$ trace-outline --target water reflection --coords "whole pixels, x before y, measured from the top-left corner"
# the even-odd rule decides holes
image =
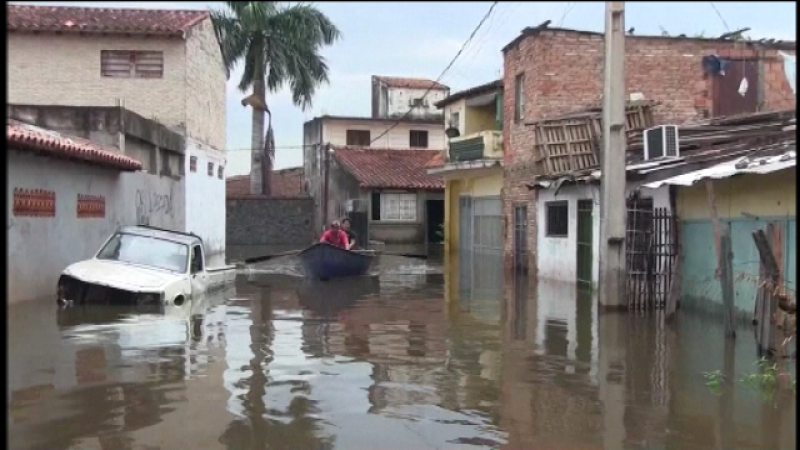
[[[178,310],[140,311],[104,308],[75,308],[57,312],[53,304],[26,304],[9,307],[9,425],[11,449],[173,449],[177,448],[238,449],[578,448],[795,448],[795,398],[782,397],[769,404],[737,383],[717,397],[705,387],[702,372],[720,369],[732,379],[752,369],[756,356],[751,334],[741,330],[737,342],[725,344],[721,324],[683,314],[675,327],[666,327],[658,315],[598,315],[594,294],[571,285],[539,282],[502,272],[502,260],[487,254],[448,262],[444,275],[429,263],[402,260],[379,277],[314,284],[293,276],[250,272],[238,279],[234,290]]]

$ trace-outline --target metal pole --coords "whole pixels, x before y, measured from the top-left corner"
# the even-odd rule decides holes
[[[624,65],[625,54],[624,37],[624,2],[606,2],[605,45],[605,66],[603,108],[603,146],[601,156],[601,199],[599,301],[602,307],[610,309],[624,309],[628,306],[625,296],[626,262],[625,236],[626,232],[625,173],[625,88]]]

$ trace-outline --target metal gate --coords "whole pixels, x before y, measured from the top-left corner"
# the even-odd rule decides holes
[[[499,254],[503,252],[502,231],[502,200],[498,197],[482,197],[480,198],[473,198],[472,202],[473,222],[472,228],[473,236],[472,242],[473,246],[473,251],[479,254]]]
[[[513,224],[514,230],[513,252],[514,256],[514,270],[521,272],[527,272],[528,268],[527,243],[527,205],[516,205],[514,208],[514,220]]]
[[[591,284],[593,281],[593,273],[592,269],[593,265],[593,220],[592,215],[594,202],[591,198],[584,200],[579,200],[577,204],[577,262],[576,273],[577,283]]]
[[[627,270],[626,291],[629,308],[637,310],[664,309],[676,274],[673,273],[677,256],[677,221],[667,208],[653,208],[652,198],[641,198],[628,200],[628,210],[626,240],[626,264]]]

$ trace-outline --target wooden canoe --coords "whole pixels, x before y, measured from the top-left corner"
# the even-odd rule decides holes
[[[329,279],[362,276],[368,274],[375,256],[375,250],[348,250],[325,243],[317,243],[300,252],[297,256],[307,277],[325,280]]]

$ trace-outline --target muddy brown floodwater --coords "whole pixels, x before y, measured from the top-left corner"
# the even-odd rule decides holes
[[[721,323],[684,312],[675,326],[664,326],[657,315],[598,315],[593,298],[573,287],[544,287],[522,277],[506,279],[491,258],[478,258],[470,271],[454,269],[447,277],[434,263],[397,259],[384,262],[380,277],[314,284],[272,267],[245,270],[231,289],[192,305],[192,312],[159,314],[106,307],[78,307],[57,311],[54,302],[9,306],[9,449],[172,449],[398,450],[471,448],[526,449],[794,449],[796,436],[794,394],[769,398],[737,382],[718,394],[710,391],[703,373],[719,370],[733,380],[752,371],[757,357],[751,329],[741,330],[734,346],[725,347]]]

